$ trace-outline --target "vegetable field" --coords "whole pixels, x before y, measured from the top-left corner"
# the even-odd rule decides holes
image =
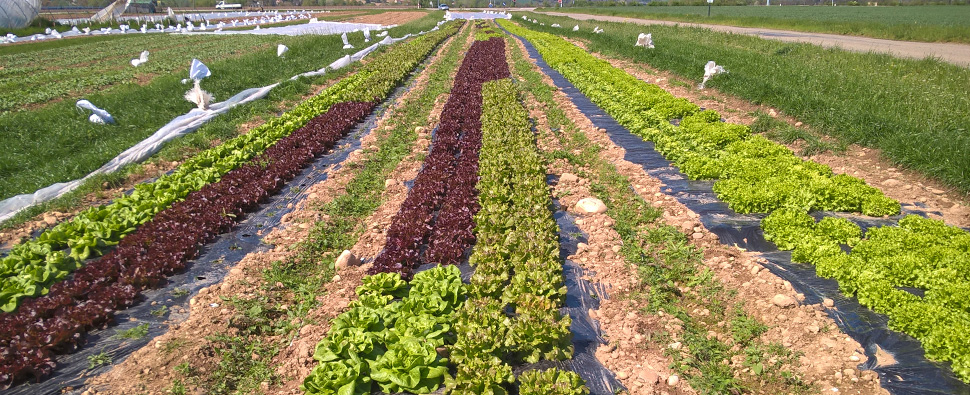
[[[163,155],[185,150],[173,171],[138,184],[106,204],[75,206],[71,215],[10,243],[0,259],[0,386],[11,393],[59,393],[68,389],[107,394],[272,393],[335,394],[589,394],[892,393],[913,389],[957,393],[970,388],[970,345],[962,335],[970,326],[970,233],[890,196],[888,189],[798,154],[781,139],[643,79],[525,15],[457,13],[433,13],[388,31],[391,38],[416,33],[366,55],[359,63],[317,79],[295,78],[290,100],[266,97],[261,118],[232,118],[242,133],[225,134],[194,151],[177,141]],[[242,69],[275,66],[283,77],[320,62],[320,47],[339,48],[340,36],[290,37],[295,65],[264,52],[281,38],[257,35],[240,41],[180,36],[175,48],[154,41],[142,43],[171,53],[150,69],[119,69],[119,81],[158,76],[147,84],[105,89],[104,96],[173,90],[186,50],[208,53],[228,92]],[[37,64],[39,52],[4,61],[0,77],[15,83],[17,71],[60,82],[56,72],[85,74],[84,65],[118,51],[119,39],[62,50],[63,61]],[[59,104],[39,97],[0,116],[39,122]],[[67,138],[87,115],[76,117],[57,138]],[[352,50],[322,55],[328,63]],[[32,143],[9,140],[14,151]],[[353,33],[353,44],[363,44],[363,33]],[[98,125],[107,133],[125,125]],[[80,90],[57,94],[91,97]]]

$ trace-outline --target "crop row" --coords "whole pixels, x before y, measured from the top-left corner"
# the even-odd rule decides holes
[[[350,305],[350,309],[332,320],[329,334],[316,347],[313,358],[320,362],[305,380],[302,389],[308,394],[373,394],[375,383],[383,393],[407,392],[421,394],[435,392],[446,379],[450,379],[446,358],[439,355],[445,345],[454,343],[455,337],[452,328],[455,312],[465,302],[466,286],[461,282],[460,272],[456,266],[441,266],[416,274],[408,284],[399,273],[382,273],[366,277],[356,291],[359,298]]]
[[[951,368],[962,380],[970,382],[970,330],[970,233],[955,227],[947,226],[941,221],[910,215],[901,219],[898,226],[886,226],[867,229],[865,239],[859,226],[843,218],[826,217],[817,222],[801,210],[776,210],[761,223],[767,238],[783,250],[792,250],[792,261],[815,264],[818,276],[836,279],[843,293],[857,297],[860,303],[890,317],[890,328],[909,334],[921,342],[928,358],[952,363]],[[921,297],[903,288],[917,289],[924,293]],[[843,251],[843,244],[852,248],[850,253]]]
[[[133,305],[140,291],[164,283],[166,276],[184,269],[188,261],[196,256],[200,246],[227,231],[248,212],[254,210],[260,202],[280,189],[316,157],[334,146],[337,141],[372,111],[377,102],[346,102],[333,105],[328,112],[316,118],[248,163],[227,173],[222,179],[188,195],[186,199],[161,212],[151,221],[121,241],[116,249],[76,271],[72,278],[54,285],[46,296],[26,301],[18,311],[0,316],[0,355],[3,359],[0,369],[0,382],[11,383],[30,375],[43,376],[55,365],[51,354],[57,350],[71,349],[82,341],[85,330],[107,324],[115,310]]]
[[[333,105],[330,111],[321,118],[283,139],[248,164],[227,174],[219,181],[191,194],[187,199],[162,212],[135,234],[123,240],[118,249],[77,272],[71,280],[53,285],[50,295],[28,301],[18,312],[0,315],[0,355],[5,359],[4,370],[0,372],[0,381],[8,383],[31,374],[41,376],[54,365],[49,356],[51,349],[63,350],[81,339],[79,331],[105,323],[114,308],[130,305],[140,289],[163,280],[163,275],[179,270],[203,242],[231,226],[241,211],[252,207],[269,192],[281,187],[284,181],[294,176],[308,161],[328,148],[373,108],[374,102],[357,104],[349,103]],[[387,63],[408,64],[412,66],[421,59],[410,59],[426,54],[443,39],[455,31],[454,25],[437,34],[432,34],[406,44],[387,54],[392,59],[382,58],[370,64],[385,63],[385,67],[366,70],[370,74],[393,78]],[[377,94],[387,94],[392,86],[370,77],[372,85],[358,93],[348,90],[348,84],[338,84],[341,88],[332,95],[373,97]],[[198,157],[193,159],[192,165],[200,166]],[[424,42],[427,46],[415,46],[413,42]],[[319,96],[309,102],[322,100]]]
[[[481,137],[480,121],[481,109],[481,86],[484,82],[508,77],[509,73],[503,57],[498,56],[505,49],[501,40],[475,41],[458,71],[451,94],[443,109],[439,126],[436,131],[430,152],[409,193],[388,230],[387,241],[383,250],[375,259],[372,273],[387,272],[398,272],[408,277],[412,269],[423,263],[458,264],[469,246],[474,241],[472,216],[480,209],[475,198]],[[424,244],[428,245],[422,258],[421,253]]]
[[[784,250],[793,250],[793,261],[815,263],[818,275],[837,279],[844,294],[857,297],[862,304],[890,317],[892,328],[909,334],[921,341],[929,358],[951,362],[954,372],[964,380],[970,380],[970,340],[960,335],[970,330],[970,278],[970,234],[937,221],[909,216],[900,221],[900,226],[871,229],[863,240],[861,228],[846,219],[826,218],[816,223],[807,211],[850,211],[875,216],[898,214],[900,205],[863,181],[847,175],[834,175],[829,167],[797,158],[791,151],[760,136],[752,135],[746,126],[720,122],[720,115],[713,111],[703,111],[685,100],[676,98],[659,88],[641,81],[553,35],[533,32],[507,23],[508,29],[532,41],[547,62],[620,123],[646,140],[654,142],[656,148],[692,179],[716,179],[713,190],[738,213],[771,213],[762,223],[767,238]],[[925,290],[925,297],[905,291],[903,287]],[[852,246],[852,253],[843,252],[842,245]],[[680,119],[679,125],[670,124],[673,119]]]
[[[718,113],[711,110],[704,111],[685,99],[677,98],[660,88],[642,81],[554,35],[529,30],[507,21],[501,21],[503,26],[533,43],[548,64],[558,71],[596,104],[632,132],[655,144],[655,148],[691,179],[715,179],[714,192],[735,211],[741,213],[768,213],[783,206],[812,210],[859,212],[874,216],[898,214],[900,204],[859,179],[845,175],[835,175],[828,166],[800,159],[785,147],[751,133],[746,126],[722,122]],[[681,118],[679,126],[669,122]]]
[[[469,299],[458,313],[454,326],[458,338],[449,355],[457,366],[455,380],[448,385],[454,394],[504,394],[515,379],[511,365],[570,359],[572,355],[570,319],[559,312],[565,295],[556,224],[549,209],[550,197],[545,181],[545,164],[537,149],[528,114],[518,101],[517,92],[509,79],[486,83],[483,87],[482,144],[478,186],[481,210],[475,216],[476,243],[470,260],[476,269],[469,286]],[[577,394],[588,393],[581,379],[573,373],[551,370],[541,373],[533,371],[520,376],[519,394]]]
[[[456,78],[449,100],[444,107],[434,143],[409,195],[388,232],[388,245],[378,259],[379,267],[392,271],[366,276],[357,291],[359,297],[349,310],[334,319],[328,336],[318,344],[314,357],[320,363],[304,381],[303,388],[308,394],[367,393],[374,391],[375,384],[385,393],[401,392],[426,393],[436,391],[443,381],[453,388],[461,385],[449,375],[448,360],[436,354],[435,346],[444,356],[445,346],[453,347],[460,334],[455,328],[465,319],[454,315],[465,303],[467,288],[461,281],[458,267],[443,264],[433,269],[415,274],[410,286],[401,278],[415,266],[422,239],[430,236],[428,256],[447,234],[471,233],[472,212],[478,209],[475,187],[478,180],[478,155],[481,144],[482,83],[509,75],[504,59],[504,42],[498,38],[488,41],[476,41],[467,52]],[[408,254],[411,260],[389,266],[380,260]],[[454,246],[455,258],[463,256],[467,244]],[[428,225],[434,215],[436,200],[440,201],[440,209],[432,226]],[[393,248],[402,240],[407,242],[407,249]],[[453,348],[452,355],[462,355],[458,348]]]
[[[105,206],[93,207],[78,214],[75,218],[47,230],[36,239],[17,245],[0,262],[0,310],[10,312],[15,310],[22,299],[46,294],[50,286],[66,278],[69,273],[81,267],[86,259],[103,254],[119,242],[122,238],[153,218],[156,214],[206,185],[219,180],[223,175],[247,162],[327,109],[336,102],[369,101],[387,96],[393,87],[401,80],[442,40],[456,31],[457,25],[451,24],[439,30],[395,46],[379,57],[366,64],[359,72],[338,82],[319,95],[307,100],[289,112],[219,146],[205,151],[182,164],[174,173],[162,177],[154,182],[138,185],[133,192]]]
[[[837,279],[844,294],[857,297],[862,304],[890,317],[890,326],[921,340],[928,358],[951,362],[957,377],[970,382],[970,340],[960,335],[970,330],[970,277],[970,234],[937,221],[911,216],[904,218],[898,227],[882,227],[869,230],[863,240],[861,228],[846,219],[826,218],[817,223],[807,212],[816,210],[861,212],[873,216],[898,214],[900,204],[858,179],[845,175],[836,175],[826,166],[797,158],[791,151],[760,136],[751,135],[747,127],[720,122],[717,112],[705,111],[654,86],[638,80],[557,37],[506,24],[510,30],[529,39],[552,67],[559,71],[593,101],[635,134],[655,143],[655,147],[692,179],[716,179],[713,190],[738,213],[761,212],[771,213],[762,223],[766,237],[784,250],[793,250],[792,260],[815,264],[819,276]],[[905,291],[904,286],[925,291],[924,297]],[[851,253],[843,252],[842,244],[852,247]],[[678,127],[668,122],[681,117]]]
[[[425,315],[425,306],[442,305],[441,301],[427,303],[432,294],[428,276],[443,280],[438,287],[453,288],[454,298],[449,298],[457,305],[463,304],[465,291],[456,267],[435,269],[415,275],[409,286],[398,273],[383,273],[365,277],[357,290],[358,298],[347,311],[332,321],[329,335],[318,343],[314,357],[319,363],[300,387],[308,394],[353,394],[373,392],[374,383],[381,383],[387,376],[372,378],[370,361],[375,361],[390,349],[399,349],[395,344],[407,338],[407,343],[425,342],[432,344],[432,353],[413,359],[411,368],[421,375],[428,376],[446,362],[433,357],[437,347],[453,343],[455,337],[449,333],[451,320],[447,317]],[[338,197],[323,208],[334,213],[327,221],[318,223],[313,232],[325,231],[320,224],[330,224],[328,233],[336,233],[355,226],[339,225],[347,222],[359,223],[359,219],[371,214],[379,203],[378,196],[386,174],[394,167],[382,164],[390,154],[399,160],[403,158],[401,143],[411,144],[416,136],[412,125],[427,119],[436,98],[451,88],[452,72],[457,66],[469,30],[457,36],[438,62],[429,69],[429,83],[421,87],[419,97],[410,102],[403,117],[395,117],[389,121],[396,125],[391,134],[381,140],[381,146],[374,157],[364,161],[362,170],[348,186],[348,194]],[[359,232],[352,232],[351,236],[340,238],[341,242],[309,242],[302,248],[311,247],[307,252],[314,262],[320,254],[343,249],[340,244],[352,245]],[[403,383],[403,388],[417,390],[416,386],[437,387],[445,377],[440,375]],[[370,209],[364,210],[346,209],[348,199],[363,200]],[[370,316],[377,314],[381,322],[376,325],[351,317]],[[411,351],[419,351],[425,346],[412,344]],[[354,217],[336,220],[348,213],[355,213]],[[333,238],[332,235],[321,234],[320,238]],[[446,316],[452,315],[451,311],[440,311]],[[401,356],[401,351],[395,351],[393,355]]]

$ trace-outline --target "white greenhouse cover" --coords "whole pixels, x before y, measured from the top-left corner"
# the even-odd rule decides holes
[[[101,23],[115,20],[123,15],[127,9],[128,3],[126,0],[118,0],[99,11],[91,17],[91,21]]]
[[[0,0],[0,28],[4,28],[13,29],[25,27],[36,18],[39,13],[41,6],[40,0]]]

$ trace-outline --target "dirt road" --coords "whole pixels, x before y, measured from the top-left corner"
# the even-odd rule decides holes
[[[791,42],[799,42],[815,44],[825,47],[835,47],[857,52],[871,52],[889,53],[899,57],[916,58],[936,57],[942,61],[965,67],[970,66],[970,45],[964,44],[912,42],[818,33],[810,33],[770,29],[701,24],[610,16],[549,12],[543,12],[548,15],[559,16],[566,16],[580,20],[594,20],[633,23],[648,25],[654,24],[675,25],[706,28],[716,31],[752,35],[763,38]]]

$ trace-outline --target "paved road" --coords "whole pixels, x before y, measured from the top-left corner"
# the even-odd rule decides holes
[[[899,41],[852,36],[767,29],[690,23],[609,16],[551,12],[543,13],[555,16],[566,16],[581,20],[595,20],[634,23],[646,25],[656,24],[685,26],[707,28],[712,30],[757,36],[763,38],[791,42],[799,42],[815,44],[825,47],[835,47],[857,52],[874,52],[889,53],[896,56],[921,59],[928,57],[936,57],[943,61],[966,67],[970,66],[970,45],[964,44]]]

